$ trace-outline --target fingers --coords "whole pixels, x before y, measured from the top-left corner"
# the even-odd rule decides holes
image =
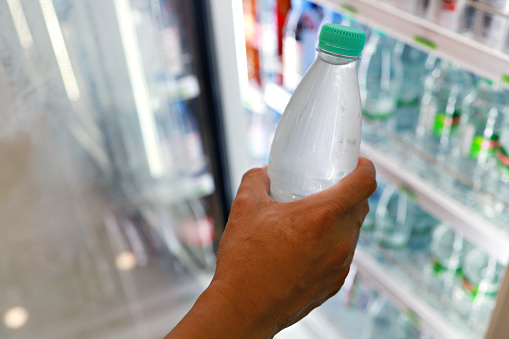
[[[372,162],[360,156],[357,168],[352,172],[330,188],[310,196],[302,200],[302,201],[314,206],[325,206],[329,205],[334,213],[341,214],[347,213],[352,209],[367,200],[373,194],[376,189],[376,172]]]
[[[262,168],[254,168],[245,173],[242,179],[241,185],[238,190],[236,199],[240,197],[246,197],[258,199],[264,199],[269,198],[270,184],[270,179],[267,173],[267,166]]]

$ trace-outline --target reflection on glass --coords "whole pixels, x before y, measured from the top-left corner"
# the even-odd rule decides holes
[[[7,0],[8,7],[12,17],[20,42],[23,48],[27,49],[33,47],[33,39],[26,20],[25,14],[21,5],[20,0]]]
[[[27,321],[29,316],[28,312],[24,307],[18,306],[19,307],[14,307],[7,310],[4,315],[4,323],[7,328],[12,329],[16,329],[20,328],[25,325]]]
[[[51,0],[39,0],[52,45],[68,97],[72,101],[77,101],[80,97],[80,93],[72,66],[70,60],[56,13]]]

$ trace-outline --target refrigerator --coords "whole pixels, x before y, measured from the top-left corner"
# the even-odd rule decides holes
[[[377,169],[378,189],[370,200],[371,210],[363,226],[351,271],[341,291],[295,326],[280,334],[299,338],[509,338],[506,318],[509,307],[507,269],[509,233],[506,220],[482,204],[488,196],[489,205],[502,212],[509,209],[502,182],[495,188],[486,186],[485,181],[465,180],[465,169],[458,169],[447,159],[434,157],[422,151],[415,133],[396,133],[380,121],[364,118],[361,155],[371,160]],[[483,81],[505,88],[505,97],[509,97],[509,1],[480,1],[314,0],[310,1],[262,0],[243,0],[243,25],[237,25],[237,43],[246,47],[238,56],[240,79],[239,83],[246,120],[248,153],[251,164],[258,166],[268,162],[274,132],[292,93],[292,88],[285,84],[285,73],[289,67],[295,70],[314,49],[320,25],[326,22],[339,22],[363,30],[368,37],[379,34],[390,37],[395,46],[407,45],[427,55],[427,61],[449,62],[460,67],[477,84]],[[404,218],[413,210],[414,219],[408,242],[398,248],[383,243],[376,235],[383,233],[383,219],[396,195],[399,199],[398,212]],[[462,248],[455,271],[441,277],[443,267],[437,257],[440,246],[453,253],[458,245]],[[490,259],[476,267],[473,252],[484,253]],[[461,189],[460,195],[450,183],[454,181]],[[418,229],[425,220],[429,223],[426,230]],[[509,134],[506,123],[499,134]],[[377,134],[376,139],[365,134],[374,130]],[[483,278],[474,283],[472,276],[477,274]],[[453,241],[444,245],[451,233]],[[362,58],[368,57],[367,46]]]
[[[219,26],[234,22],[232,13],[206,1],[142,0],[0,0],[0,95],[2,103],[0,130],[0,292],[0,338],[161,338],[179,321],[210,281],[215,268],[215,254],[240,177],[247,167],[243,152],[229,152],[234,144],[224,126],[243,125],[234,114],[223,114],[235,110],[235,92],[224,96],[224,57],[218,54],[219,49],[232,50],[234,29]]]

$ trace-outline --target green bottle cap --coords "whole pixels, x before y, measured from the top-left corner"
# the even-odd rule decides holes
[[[365,33],[358,29],[341,25],[328,23],[322,26],[319,38],[318,48],[330,53],[351,57],[360,57],[365,44],[366,38]]]

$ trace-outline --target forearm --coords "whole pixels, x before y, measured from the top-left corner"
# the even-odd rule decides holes
[[[255,317],[247,314],[237,307],[221,293],[213,287],[209,287],[203,292],[187,315],[179,323],[164,339],[176,339],[231,338],[244,338],[248,339],[271,338],[274,329],[269,326]]]

